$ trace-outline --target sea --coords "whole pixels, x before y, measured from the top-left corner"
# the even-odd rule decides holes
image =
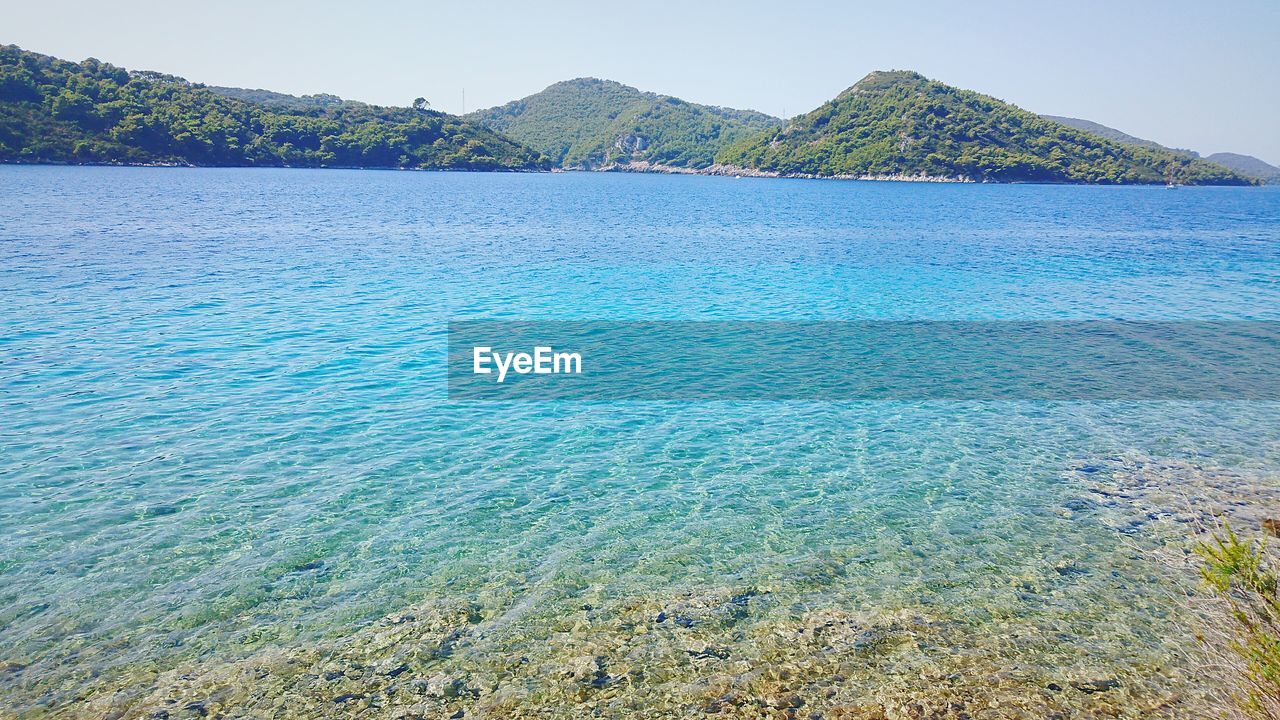
[[[1198,577],[1197,539],[1226,526],[1253,538],[1280,493],[1280,403],[1246,399],[695,399],[481,402],[448,395],[448,324],[472,320],[664,321],[1280,320],[1280,188],[1125,187],[840,181],[627,174],[0,166],[0,717],[247,717],[1188,717],[1222,705],[1231,681],[1210,661],[1214,607]]]

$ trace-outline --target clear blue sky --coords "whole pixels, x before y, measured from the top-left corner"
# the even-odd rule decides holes
[[[874,69],[913,69],[945,82],[988,93],[1036,112],[1084,117],[1174,147],[1253,154],[1280,166],[1280,3],[1275,0],[1196,2],[995,2],[681,2],[386,2],[208,2],[196,6],[167,2],[44,2],[11,3],[0,26],[0,41],[74,60],[91,56],[133,69],[156,69],[210,84],[257,87],[298,94],[325,92],[374,103],[404,105],[421,94],[440,110],[459,112],[465,87],[467,110],[490,106],[528,95],[562,78],[597,76],[695,101],[794,115],[814,108]]]

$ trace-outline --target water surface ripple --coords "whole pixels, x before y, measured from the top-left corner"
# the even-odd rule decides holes
[[[1167,565],[1191,518],[1132,489],[1172,488],[1210,504],[1277,488],[1280,407],[1256,402],[950,402],[450,403],[445,396],[445,324],[452,319],[684,320],[1003,319],[1280,320],[1280,189],[940,185],[592,174],[500,174],[8,166],[0,174],[0,714],[116,717],[360,713],[469,717],[816,713],[832,717],[892,717],[911,702],[997,716],[1179,716],[1214,689],[1195,672],[1182,597],[1194,580]]]

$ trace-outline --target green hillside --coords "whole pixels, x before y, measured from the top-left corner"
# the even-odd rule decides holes
[[[1129,144],[1155,148],[1188,155],[1222,166],[1240,175],[1265,184],[1272,184],[1280,182],[1280,169],[1252,156],[1238,153],[1224,152],[1203,156],[1193,150],[1170,148],[1151,141],[1133,136],[1116,129],[1087,120],[1077,118],[1043,115],[1044,118],[1082,130],[1122,144]]]
[[[1185,184],[1247,184],[1251,181],[1221,166],[1164,149],[1124,145],[1047,119],[985,95],[951,87],[909,71],[874,72],[829,102],[784,126],[732,144],[718,154],[717,162],[787,175],[843,176],[928,176],[1002,182],[1163,183],[1168,179]]]
[[[672,97],[645,92],[614,82],[587,77],[557,83],[530,97],[464,116],[551,157],[556,163],[568,167],[598,167],[620,162],[639,161],[688,168],[702,168],[712,164],[716,155],[725,145],[781,123],[777,119],[758,112],[699,105]]]
[[[1084,119],[1071,117],[1048,115],[1040,115],[1045,119],[1096,135],[1117,143],[1140,146],[1189,155],[1193,157],[1199,157],[1198,153],[1189,149],[1171,148],[1152,141],[1134,136],[1114,128]]]
[[[1205,159],[1228,168],[1242,175],[1256,179],[1267,184],[1280,184],[1280,169],[1256,157],[1235,153],[1224,152],[1208,155]]]
[[[0,162],[165,163],[211,166],[327,166],[402,168],[535,169],[550,165],[544,157],[482,127],[459,118],[427,110],[370,106],[317,95],[302,103],[277,102],[261,104],[242,97],[231,97],[175,77],[147,71],[129,71],[92,59],[74,63],[26,51],[14,46],[0,46]]]

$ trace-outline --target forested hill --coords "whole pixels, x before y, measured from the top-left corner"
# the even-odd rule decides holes
[[[668,96],[641,91],[616,82],[589,78],[582,78],[555,83],[539,93],[499,106],[465,116],[551,157],[561,166],[594,168],[618,163],[643,162],[686,168],[702,168],[712,164],[717,153],[730,142],[751,136],[762,130],[780,124],[780,120],[759,112],[700,105]]]
[[[1045,119],[1096,135],[1108,140],[1122,144],[1136,145],[1190,155],[1194,157],[1200,157],[1197,152],[1187,149],[1171,148],[1152,141],[1137,137],[1111,127],[1085,119],[1050,115],[1040,115]]]
[[[1204,159],[1224,166],[1240,174],[1254,178],[1266,184],[1280,184],[1280,168],[1269,164],[1256,157],[1235,153],[1223,152],[1210,155]]]
[[[874,72],[828,103],[775,129],[728,146],[717,155],[717,162],[786,175],[842,176],[921,176],[1003,182],[1135,183],[1247,184],[1251,181],[1219,165],[1165,149],[1122,144],[1047,119],[991,97],[929,80],[913,71]]]
[[[1203,156],[1193,150],[1170,148],[1151,141],[1133,136],[1116,129],[1087,120],[1077,118],[1042,115],[1047,119],[1094,134],[1119,143],[1146,146],[1188,155],[1219,165],[1247,178],[1266,184],[1280,182],[1280,169],[1252,156],[1236,153],[1224,152]]]
[[[0,162],[175,164],[214,166],[379,167],[494,170],[562,167],[701,170],[715,163],[792,176],[908,176],[1006,182],[1249,184],[1252,180],[1235,171],[1184,152],[1119,142],[1030,113],[985,95],[950,87],[909,71],[875,72],[821,107],[786,123],[762,113],[700,105],[602,80],[586,78],[557,83],[530,97],[459,118],[427,109],[372,106],[328,95],[292,96],[269,91],[204,86],[155,72],[126,70],[92,59],[74,63],[0,44]]]
[[[306,103],[279,102],[288,97],[268,92],[257,102],[243,94],[266,91],[216,91],[172,76],[146,71],[129,71],[92,59],[75,64],[8,46],[0,46],[0,162],[165,163],[211,166],[262,166],[499,169],[542,169],[550,166],[548,159],[487,129],[454,116],[423,109],[382,107],[346,102],[331,96],[312,96]]]

